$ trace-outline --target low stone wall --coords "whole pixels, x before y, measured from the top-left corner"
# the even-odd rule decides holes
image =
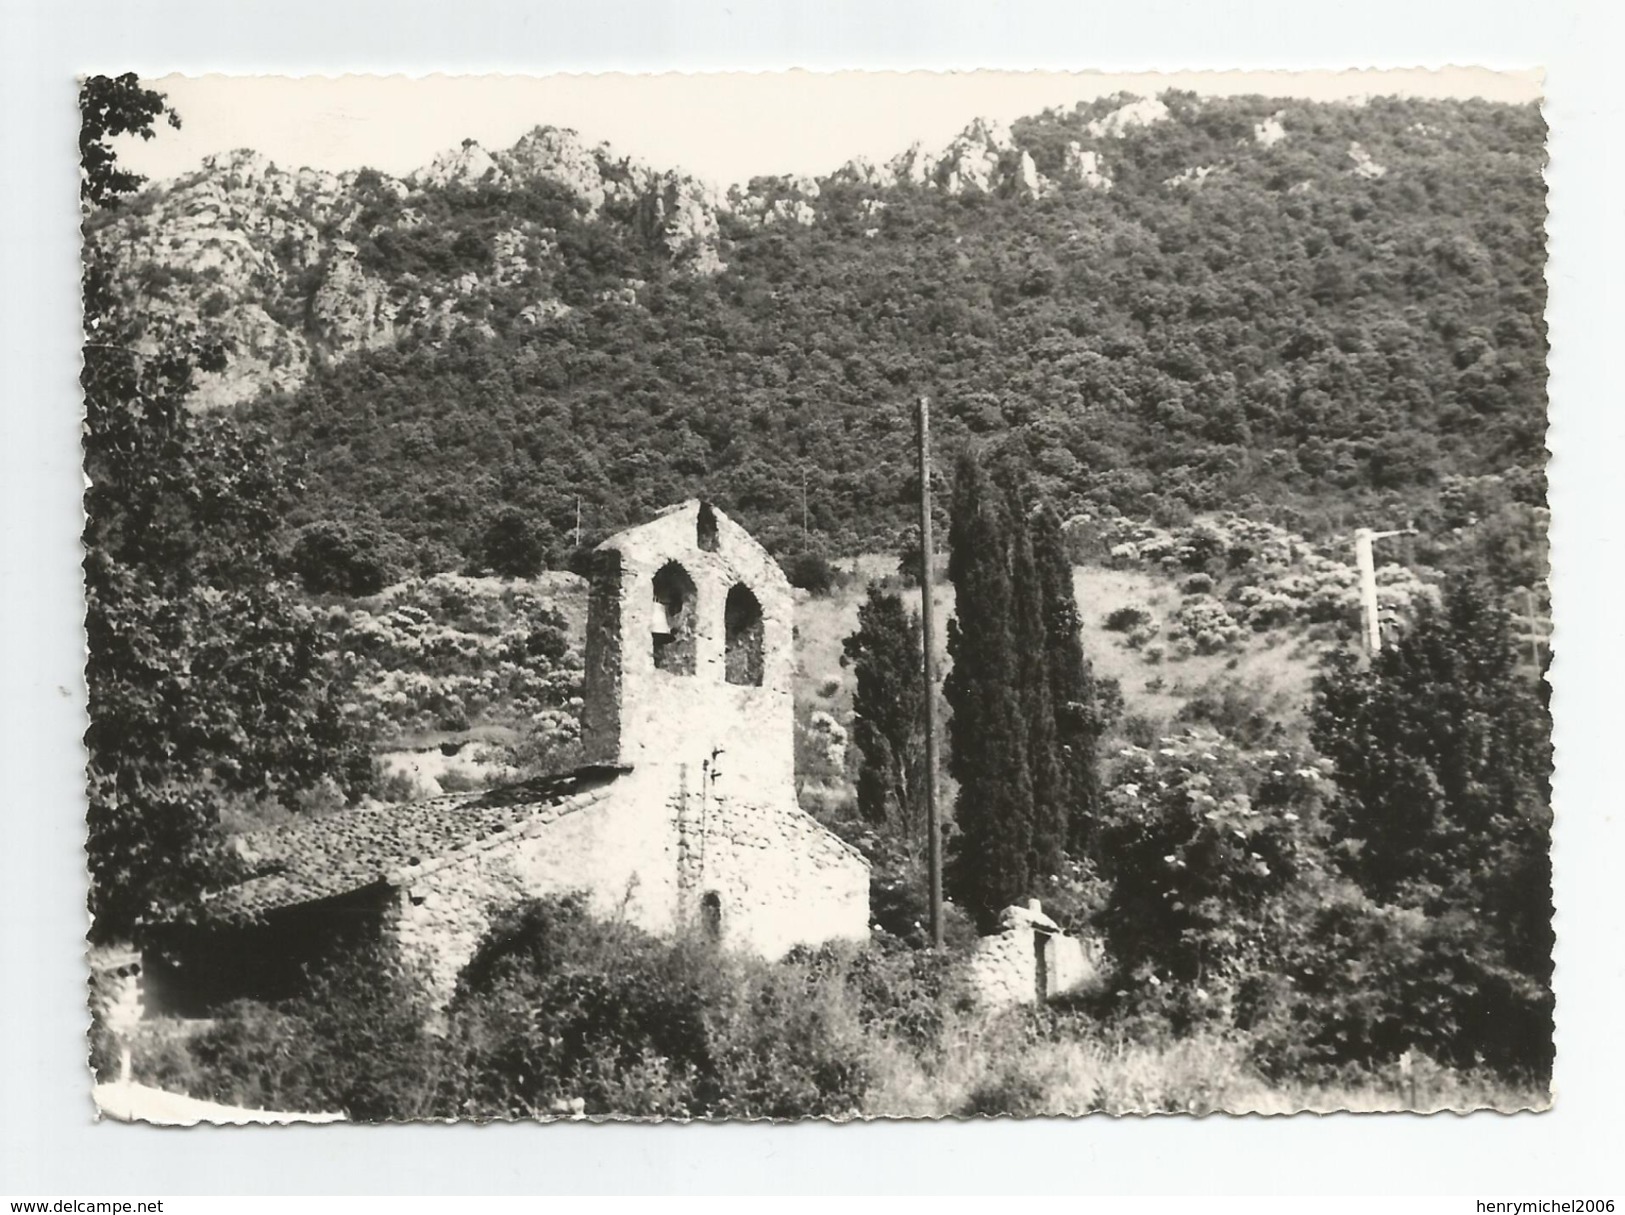
[[[1060,932],[1051,920],[1027,909],[1013,908],[1006,912],[1004,931],[982,938],[969,962],[970,979],[982,1002],[991,1007],[1003,1007],[1021,1003],[1030,1003],[1082,988],[1098,974],[1098,953],[1093,945]]]

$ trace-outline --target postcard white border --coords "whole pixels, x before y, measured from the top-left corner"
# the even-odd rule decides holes
[[[1357,5],[1259,0],[1141,0],[1113,5],[959,0],[542,4],[503,0],[231,0],[12,0],[0,60],[5,186],[0,191],[0,427],[4,532],[3,629],[5,789],[0,865],[0,1189],[29,1194],[740,1192],[1452,1193],[1584,1195],[1620,1189],[1622,945],[1619,883],[1620,624],[1618,313],[1609,279],[1620,267],[1621,192],[1615,165],[1625,92],[1609,58],[1622,44],[1616,8],[1597,1],[1373,0]],[[165,1131],[92,1123],[82,1059],[82,827],[78,818],[83,712],[78,577],[77,331],[73,75],[81,70],[343,72],[912,68],[1280,68],[1443,65],[1546,66],[1552,161],[1551,316],[1558,697],[1559,1091],[1556,1110],[1541,1117],[1210,1119],[853,1126],[331,1128]]]

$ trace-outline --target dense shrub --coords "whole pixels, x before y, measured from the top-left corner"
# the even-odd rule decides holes
[[[397,579],[411,563],[405,543],[391,533],[335,521],[321,521],[304,526],[296,535],[289,555],[293,566],[307,592],[358,596],[375,594]]]
[[[568,744],[577,736],[576,701],[581,689],[580,655],[570,645],[567,622],[552,600],[526,584],[500,584],[450,573],[409,580],[364,603],[331,609],[329,623],[341,633],[355,674],[356,689],[352,710],[374,737],[383,739],[435,729],[444,722],[506,726],[548,748]]]
[[[1129,604],[1115,608],[1106,615],[1103,622],[1106,629],[1119,632],[1129,632],[1151,622],[1152,616],[1149,610],[1141,606]]]
[[[793,959],[775,967],[720,950],[695,936],[661,941],[625,923],[594,919],[579,896],[530,902],[498,920],[464,971],[451,1008],[452,1046],[466,1081],[464,1109],[476,1117],[524,1117],[579,1100],[589,1115],[794,1117],[850,1114],[859,1106],[865,1084],[862,1034],[839,972]]]
[[[1241,637],[1241,628],[1221,603],[1211,595],[1193,595],[1186,598],[1175,613],[1170,636],[1183,639],[1199,654],[1213,654],[1237,644]]]
[[[803,589],[814,595],[825,595],[832,589],[836,582],[837,571],[824,554],[814,551],[801,551],[788,556],[781,563],[787,578],[792,586]]]
[[[1238,1021],[1248,1032],[1251,1057],[1265,1075],[1331,1079],[1370,1072],[1410,1052],[1459,1068],[1485,1067],[1540,1084],[1551,1073],[1551,996],[1540,983],[1508,966],[1474,917],[1457,911],[1431,917],[1415,909],[1375,904],[1350,883],[1331,883],[1300,904],[1301,931],[1288,937],[1279,968],[1249,976],[1238,997]]]
[[[1119,752],[1107,790],[1107,810],[1101,833],[1099,860],[1112,887],[1098,921],[1120,975],[1115,990],[1132,1005],[1149,1006],[1162,1021],[1184,1028],[1208,1018],[1224,1019],[1236,986],[1252,973],[1272,965],[1290,921],[1283,918],[1284,897],[1318,861],[1317,833],[1323,779],[1319,770],[1286,752],[1247,752],[1215,734],[1195,730],[1151,748],[1129,747]]]
[[[310,975],[306,992],[277,1006],[247,1000],[228,1005],[205,1031],[190,1039],[183,1054],[173,1047],[148,1057],[143,1069],[151,1080],[229,1105],[303,1112],[340,1112],[360,1120],[382,1120],[431,1116],[442,1109],[448,1093],[454,1089],[438,1039],[431,1034],[422,977],[404,967],[390,947],[360,946]]]
[[[533,577],[543,569],[555,555],[553,533],[545,520],[517,507],[507,506],[494,511],[482,531],[477,552],[477,564],[499,575],[523,578]]]
[[[1293,710],[1289,695],[1261,676],[1248,680],[1232,675],[1221,675],[1208,680],[1194,690],[1174,718],[1180,724],[1209,726],[1243,747],[1255,749],[1282,745],[1287,735],[1286,721],[1291,718]]]

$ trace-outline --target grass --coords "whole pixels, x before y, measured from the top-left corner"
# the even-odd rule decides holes
[[[972,1015],[948,1031],[940,1058],[925,1058],[884,1038],[873,1046],[874,1079],[863,1110],[870,1117],[1009,1116],[1079,1116],[1089,1114],[1215,1113],[1277,1115],[1344,1112],[1467,1112],[1483,1109],[1509,1112],[1549,1108],[1550,1094],[1486,1075],[1435,1068],[1419,1069],[1413,1098],[1409,1082],[1390,1070],[1344,1084],[1271,1083],[1248,1062],[1243,1041],[1204,1037],[1156,1045],[1088,1038],[1067,1041],[1023,1040],[1013,1030],[1008,1016]]]

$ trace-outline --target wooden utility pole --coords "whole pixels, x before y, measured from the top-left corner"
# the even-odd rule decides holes
[[[925,724],[925,785],[930,893],[930,929],[933,948],[940,949],[944,946],[941,831],[937,799],[937,766],[933,608],[934,571],[931,496],[931,465],[929,441],[929,398],[921,397],[918,403],[917,426],[920,490],[921,606]]]

